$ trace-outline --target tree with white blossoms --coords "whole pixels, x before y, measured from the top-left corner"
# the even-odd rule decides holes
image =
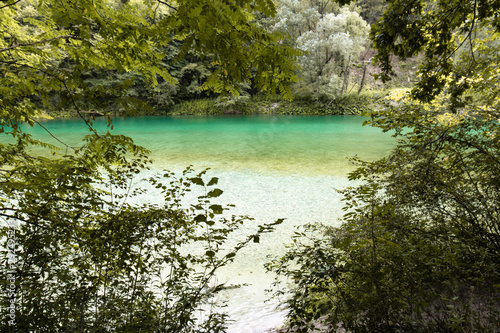
[[[333,97],[346,92],[349,80],[351,64],[356,60],[359,54],[363,49],[369,33],[369,27],[359,14],[356,7],[350,6],[340,7],[328,1],[317,1],[283,0],[280,5],[274,29],[289,34],[296,47],[308,52],[299,59],[301,70],[299,75],[303,80],[294,87],[296,92],[318,98],[322,96]]]

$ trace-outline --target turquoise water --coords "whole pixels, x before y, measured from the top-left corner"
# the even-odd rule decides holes
[[[135,142],[149,149],[154,160],[153,170],[144,172],[144,177],[164,167],[178,172],[192,163],[196,169],[210,167],[207,177],[219,176],[219,186],[224,192],[220,198],[221,203],[235,205],[230,214],[251,216],[255,219],[244,224],[230,241],[233,245],[258,229],[258,225],[272,222],[279,218],[286,218],[285,222],[277,227],[275,232],[263,236],[258,244],[251,244],[240,252],[233,263],[219,271],[218,282],[242,287],[223,291],[216,296],[218,304],[227,304],[226,310],[233,321],[229,326],[229,333],[258,333],[267,332],[283,323],[286,310],[276,298],[268,301],[270,294],[266,292],[274,281],[274,276],[265,272],[263,264],[284,254],[296,227],[309,223],[320,222],[336,226],[344,213],[341,194],[336,191],[350,185],[346,177],[348,171],[354,169],[345,158],[356,155],[362,159],[372,160],[387,154],[395,143],[389,134],[384,134],[378,129],[362,126],[363,118],[355,116],[275,116],[213,117],[143,117],[128,119],[113,119],[114,134],[124,134],[133,138]],[[42,123],[51,133],[70,145],[80,145],[84,135],[89,133],[82,120],[49,121]],[[153,202],[162,196],[150,189],[139,202]],[[30,132],[53,143],[59,144],[40,128],[32,128]],[[107,121],[101,119],[96,121],[96,127],[99,132],[106,133]],[[138,179],[134,186],[147,186]]]
[[[345,176],[348,170],[352,169],[345,157],[357,156],[364,159],[372,160],[384,155],[392,148],[393,141],[390,135],[384,134],[378,129],[362,125],[363,118],[356,116],[269,116],[210,117],[195,116],[191,117],[142,117],[123,119],[113,119],[113,133],[128,135],[134,139],[136,143],[151,150],[155,168],[181,168],[191,164],[198,168],[207,167],[222,171],[252,171],[263,173],[313,175],[334,175]],[[79,145],[83,136],[90,132],[80,119],[47,121],[42,123],[51,133],[70,145]],[[106,119],[97,119],[94,125],[100,133],[105,133],[108,128]],[[58,144],[39,127],[29,130],[51,142]]]

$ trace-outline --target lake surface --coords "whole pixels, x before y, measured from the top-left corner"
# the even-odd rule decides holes
[[[370,161],[387,154],[394,145],[394,139],[377,129],[362,125],[363,118],[355,116],[259,116],[212,117],[143,117],[127,119],[115,119],[113,133],[129,135],[137,143],[149,149],[154,162],[151,172],[167,168],[173,171],[180,171],[191,164],[198,170],[210,166],[209,176],[219,176],[219,187],[225,191],[220,198],[222,202],[236,204],[232,214],[253,216],[255,220],[243,226],[240,236],[253,232],[259,224],[271,222],[279,218],[287,218],[274,233],[263,236],[260,243],[245,248],[233,264],[219,273],[218,280],[231,285],[242,284],[241,288],[224,291],[216,297],[218,302],[227,302],[227,310],[233,320],[228,331],[241,333],[266,332],[282,324],[286,311],[276,298],[268,301],[270,295],[266,292],[275,277],[264,272],[263,264],[284,253],[296,226],[314,222],[321,222],[333,225],[338,224],[343,213],[341,197],[335,190],[348,186],[347,173],[354,168],[346,158],[356,156]],[[81,120],[57,120],[42,123],[51,133],[70,145],[80,145],[83,135],[90,133]],[[105,133],[107,122],[103,120],[96,120],[97,130]],[[152,190],[142,201],[155,202],[156,195]],[[51,141],[50,136],[35,128],[29,130]]]
[[[200,168],[207,167],[220,171],[233,171],[256,172],[262,174],[292,174],[308,176],[323,175],[333,175],[345,177],[347,171],[352,169],[345,157],[356,156],[370,160],[380,157],[389,151],[393,142],[389,135],[382,135],[379,129],[366,126],[362,127],[363,118],[356,116],[239,116],[232,117],[194,116],[192,117],[141,117],[125,119],[114,119],[112,133],[130,135],[136,143],[151,150],[156,167],[182,168],[190,164]],[[83,135],[90,133],[80,119],[45,121],[44,126],[69,145],[80,145]],[[99,119],[94,123],[99,132],[105,133],[107,121]],[[30,130],[42,135],[44,131],[39,128]],[[58,144],[45,134],[46,139]]]

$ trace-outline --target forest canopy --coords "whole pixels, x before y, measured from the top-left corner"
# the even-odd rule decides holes
[[[160,2],[154,1],[25,1],[4,1],[1,9],[2,33],[0,52],[3,73],[10,73],[2,78],[4,106],[13,105],[20,99],[28,103],[27,96],[36,95],[41,103],[46,103],[56,93],[62,91],[61,98],[69,101],[60,105],[79,103],[78,98],[96,99],[105,92],[102,86],[89,84],[85,79],[93,69],[116,70],[124,79],[115,82],[113,89],[117,95],[139,79],[143,80],[145,85],[156,85],[159,80],[172,84],[177,80],[169,73],[169,65],[161,61],[167,56],[165,48],[175,42],[180,47],[171,61],[180,60],[191,52],[200,57],[209,57],[213,68],[200,89],[214,91],[221,94],[238,94],[240,84],[253,78],[256,88],[273,93],[277,90],[289,97],[288,84],[295,80],[295,57],[301,53],[281,43],[285,36],[265,31],[254,23],[256,14],[273,16],[276,10],[272,1],[240,1],[236,2],[190,1]],[[121,102],[124,107],[130,99],[124,95]]]

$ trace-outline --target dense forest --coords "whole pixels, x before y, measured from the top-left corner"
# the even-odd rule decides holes
[[[45,116],[61,118],[75,116],[78,110],[97,114],[120,115],[132,112],[136,114],[245,113],[265,110],[271,103],[282,102],[274,111],[280,113],[314,113],[357,114],[370,107],[373,94],[389,87],[400,87],[408,84],[413,75],[408,75],[406,70],[397,72],[392,83],[386,86],[374,80],[372,76],[380,70],[369,62],[374,53],[368,38],[369,24],[376,21],[384,7],[383,0],[364,1],[343,6],[331,1],[308,2],[282,1],[276,9],[276,15],[270,16],[258,11],[252,21],[264,31],[272,32],[286,45],[299,50],[304,54],[296,54],[298,68],[296,82],[290,86],[291,90],[288,96],[295,96],[293,106],[282,98],[271,100],[261,93],[258,79],[254,76],[255,67],[249,71],[241,82],[225,92],[233,92],[229,95],[209,89],[211,78],[218,76],[215,55],[189,47],[182,39],[172,38],[158,43],[154,46],[159,58],[156,65],[160,71],[169,73],[167,77],[157,74],[153,85],[137,71],[100,65],[81,70],[69,53],[46,53],[51,69],[60,73],[79,72],[78,95],[68,95],[68,91],[53,89],[48,100],[33,96],[32,100]],[[33,22],[39,15],[33,3],[23,1],[18,3],[15,20],[19,25],[18,38],[27,38],[26,34],[41,34],[43,29]],[[172,9],[165,7],[163,14],[160,6],[155,15],[167,15]],[[415,67],[415,61],[406,61],[404,67]],[[301,108],[304,104],[314,102],[314,108]],[[115,8],[123,7],[116,1]],[[366,95],[355,96],[366,90]],[[128,106],[135,103],[133,110]]]
[[[363,112],[371,124],[398,137],[397,147],[386,157],[373,162],[353,160],[359,167],[348,176],[357,185],[344,189],[345,216],[339,228],[315,223],[296,233],[290,252],[266,266],[269,270],[294,282],[281,290],[288,295],[288,331],[298,332],[346,330],[352,332],[499,332],[500,310],[500,127],[499,122],[500,0],[360,0],[356,2],[324,0],[47,0],[6,0],[0,2],[0,123],[0,134],[7,139],[0,146],[1,332],[225,332],[228,315],[221,309],[212,308],[201,319],[196,316],[201,303],[223,286],[207,288],[217,270],[233,261],[240,250],[284,221],[260,225],[258,231],[227,251],[223,245],[246,219],[226,216],[229,208],[219,203],[218,178],[187,168],[181,176],[167,172],[148,178],[149,185],[161,191],[162,205],[131,203],[146,190],[131,187],[133,177],[149,167],[148,151],[126,136],[112,134],[113,119],[108,116],[108,132],[100,133],[94,127],[94,116],[191,113],[246,112],[245,104],[269,113],[269,102],[282,105],[281,113],[343,114]],[[43,126],[39,117],[78,116],[90,129],[82,145],[73,148],[57,137],[65,150],[38,140],[23,130],[24,126]],[[188,208],[180,204],[191,188],[202,188],[197,203]],[[181,250],[186,244],[196,244],[200,253]],[[389,94],[383,90],[404,87]],[[41,147],[51,154],[37,153]]]

